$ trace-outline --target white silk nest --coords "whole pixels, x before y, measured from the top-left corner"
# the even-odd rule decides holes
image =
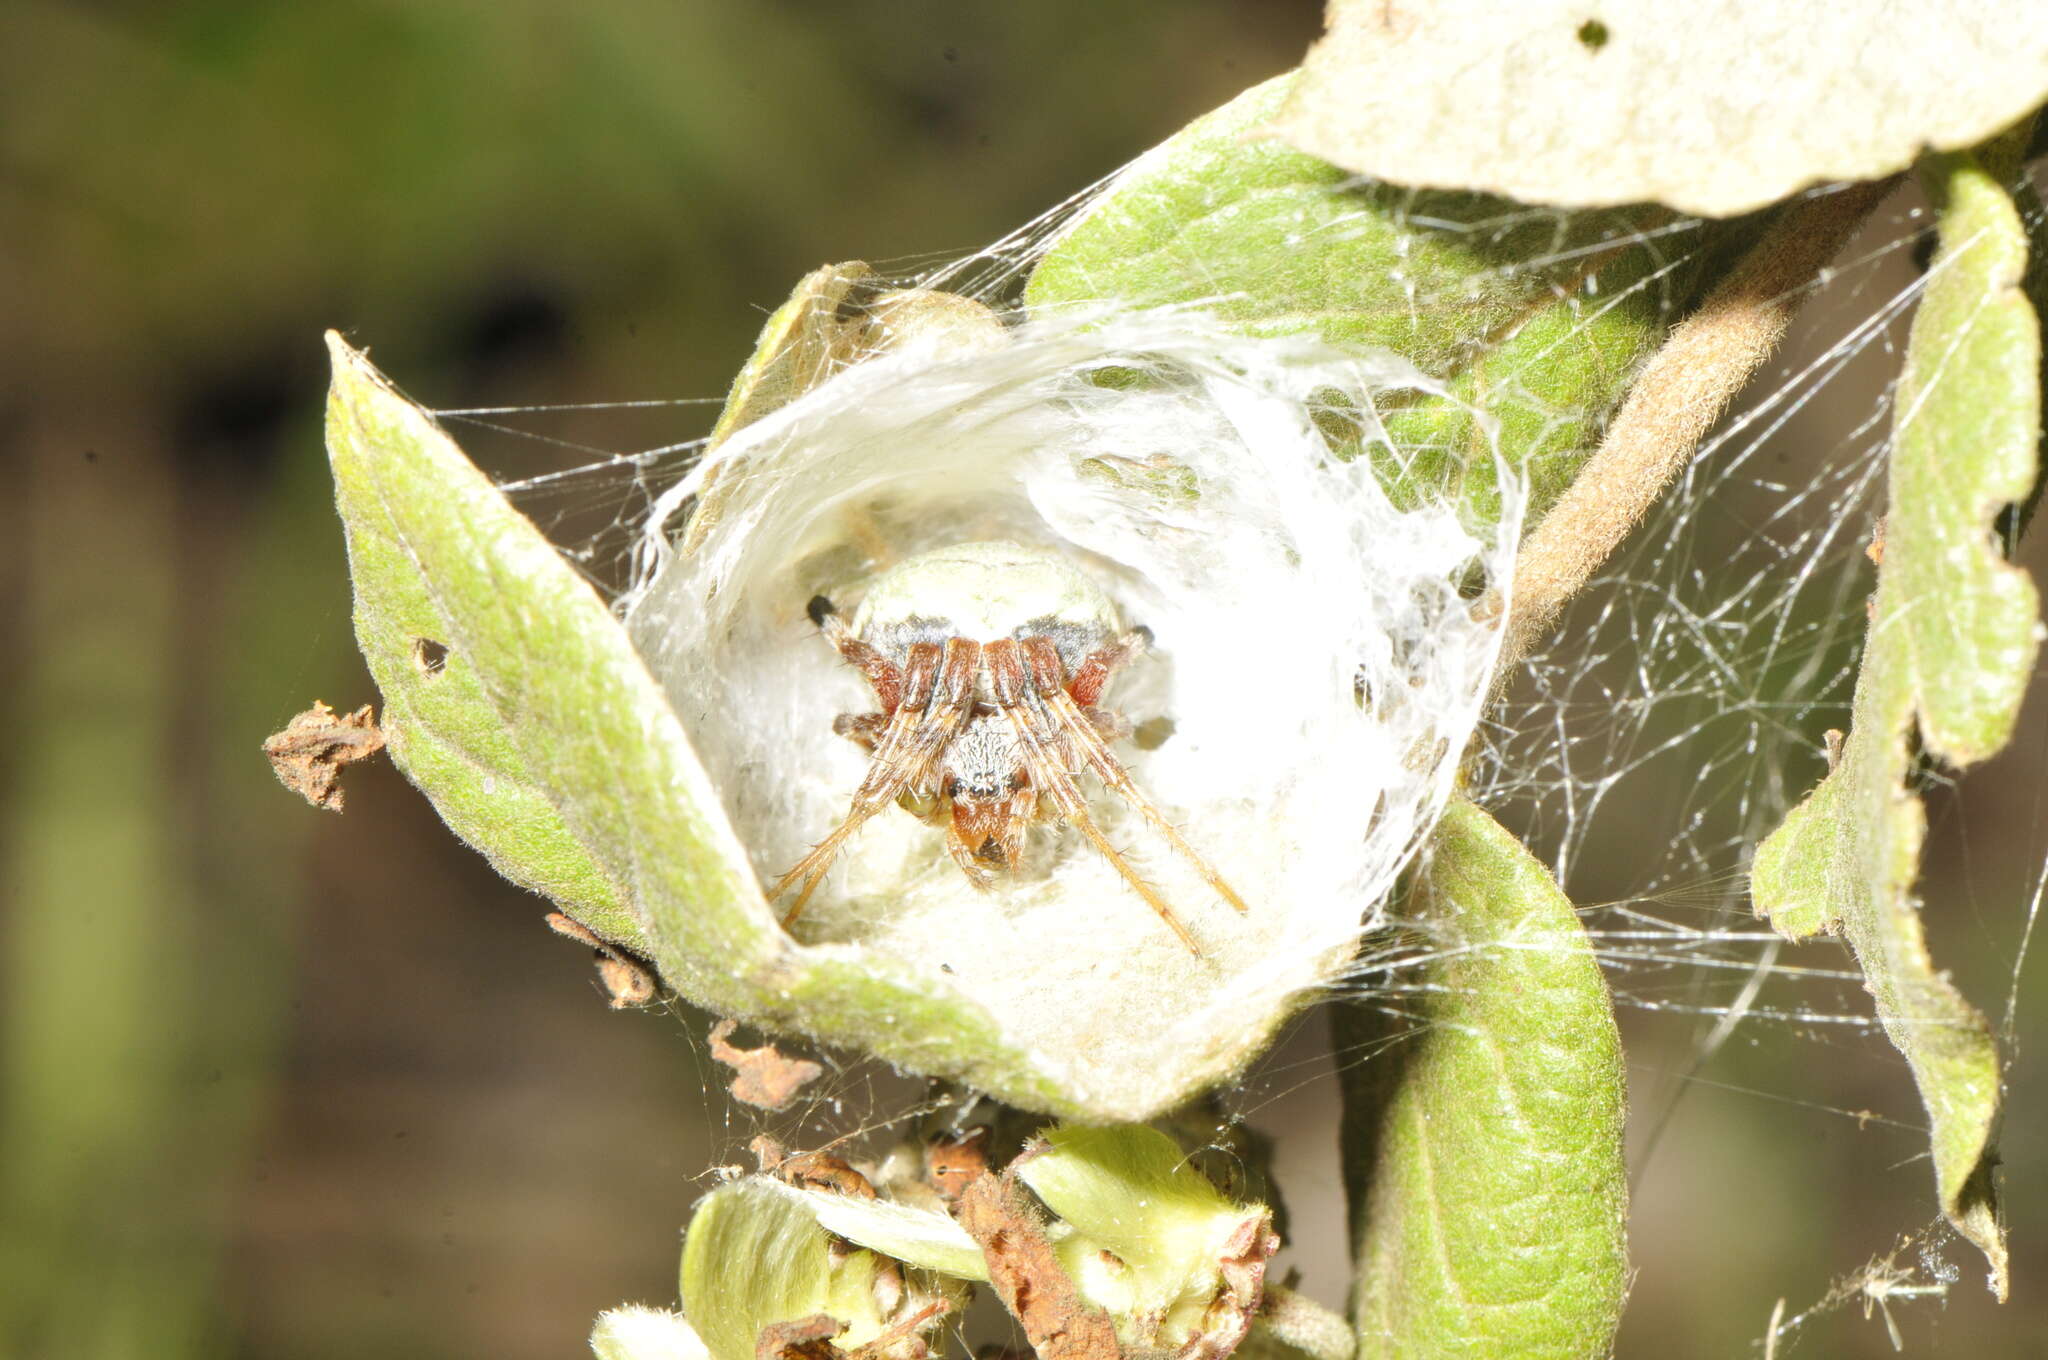
[[[767,887],[840,823],[869,758],[833,730],[834,715],[874,711],[874,694],[806,619],[806,602],[823,593],[851,619],[867,582],[897,560],[950,544],[1002,539],[1056,550],[1102,585],[1128,625],[1151,629],[1153,649],[1113,680],[1105,700],[1140,729],[1115,749],[1135,779],[1251,907],[1239,916],[1163,838],[1086,773],[1079,777],[1101,826],[1203,942],[1196,957],[1071,827],[1035,828],[1023,865],[979,892],[946,855],[941,831],[891,807],[853,837],[793,930],[811,948],[890,954],[984,1006],[1002,1033],[1083,1098],[1114,1107],[1146,1106],[1143,1091],[1179,1089],[1189,1069],[1235,1072],[1306,995],[1340,975],[1441,807],[1493,676],[1501,601],[1519,528],[1519,493],[1505,474],[1502,519],[1476,528],[1450,503],[1396,508],[1373,467],[1400,456],[1382,444],[1349,459],[1331,445],[1332,411],[1370,433],[1391,393],[1440,390],[1399,357],[1341,351],[1309,338],[1247,339],[1200,312],[1170,311],[1033,318],[990,347],[906,352],[863,361],[730,439],[659,502],[644,532],[641,578],[624,602],[629,629],[687,729]],[[694,502],[699,518],[682,550],[681,511]]]

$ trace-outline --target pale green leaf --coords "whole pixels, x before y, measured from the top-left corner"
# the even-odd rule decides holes
[[[454,637],[465,599],[502,590],[502,572],[469,550],[470,527],[430,504],[446,490],[480,504],[495,498],[506,517],[517,518],[426,416],[396,394],[364,360],[330,334],[336,372],[327,412],[327,435],[354,583],[356,638],[384,699],[381,721],[393,760],[426,792],[448,825],[510,880],[547,896],[600,936],[638,949],[642,932],[619,882],[598,867],[552,806],[480,675],[471,646]],[[447,558],[465,567],[445,584],[422,572],[423,563]],[[547,574],[567,569],[551,551]]]
[[[2009,192],[1974,156],[1959,154],[1930,158],[1925,178],[1940,215],[1941,241],[1912,330],[1896,398],[1889,502],[1878,587],[1847,738],[1836,769],[1758,852],[1752,888],[1757,909],[1788,935],[1806,934],[1817,921],[1833,922],[1854,948],[1885,1031],[1907,1060],[1928,1113],[1932,1157],[1940,1201],[1951,1222],[1987,1254],[1994,1293],[2006,1293],[2006,1251],[1990,1180],[2002,1087],[1999,1055],[1987,1022],[1932,962],[1914,889],[1927,815],[1910,782],[1921,752],[1956,766],[1983,759],[2008,741],[2041,636],[2037,594],[2026,574],[2003,559],[1993,528],[1998,512],[2028,496],[2038,472],[2042,353],[2039,323],[2021,287],[2027,264],[2026,234]]]
[[[714,446],[739,429],[767,415],[803,395],[861,354],[864,323],[849,304],[857,301],[856,293],[874,278],[873,269],[859,261],[821,267],[801,279],[789,298],[769,317],[757,339],[755,350],[734,380],[709,439]]]
[[[699,1203],[686,1233],[680,1271],[682,1311],[715,1360],[755,1360],[757,1343],[763,1328],[823,1313],[846,1325],[841,1340],[850,1347],[872,1339],[884,1326],[875,1293],[876,1256],[866,1251],[834,1254],[832,1235],[817,1223],[807,1205],[764,1178],[749,1178],[721,1187]]]
[[[1434,951],[1424,976],[1384,1013],[1368,1001],[1337,1012],[1345,1075],[1347,1175],[1357,1267],[1354,1303],[1360,1356],[1605,1357],[1610,1350],[1627,1286],[1624,1067],[1607,987],[1576,913],[1541,864],[1479,808],[1455,801],[1444,815],[1409,906]]]
[[[1923,149],[1968,147],[2001,131],[2048,98],[2048,33],[2036,0],[1837,0],[1830,4],[1766,5],[1736,0],[1699,0],[1683,6],[1588,6],[1581,0],[1446,0],[1390,10],[1383,0],[1332,0],[1328,35],[1310,51],[1301,83],[1273,130],[1293,144],[1360,173],[1406,184],[1496,192],[1531,202],[1592,206],[1654,201],[1715,217],[1751,211],[1820,181],[1881,178],[1910,166]]]
[[[1234,1222],[1243,1216],[1242,1208],[1229,1202],[1188,1160],[1178,1144],[1164,1133],[1141,1125],[1090,1127],[1075,1125],[1045,1130],[1041,1148],[1017,1162],[1016,1174],[1060,1219],[1140,1271],[1184,1272],[1186,1255],[1198,1255],[1211,1246],[1212,1225],[1221,1218]]]
[[[1828,881],[1840,828],[1842,784],[1830,776],[1817,786],[1807,799],[1789,813],[1779,828],[1758,847],[1752,866],[1752,894],[1757,913],[1767,916],[1773,928],[1791,941],[1840,929],[1839,905]]]
[[[825,1228],[837,1236],[903,1262],[963,1280],[986,1282],[989,1273],[981,1249],[952,1216],[938,1209],[924,1209],[879,1198],[873,1199],[827,1191],[801,1189],[770,1183],[770,1187],[792,1197]]]
[[[982,1006],[904,961],[846,948],[802,948],[781,931],[680,724],[619,623],[593,589],[467,459],[429,415],[405,399],[359,354],[331,336],[335,370],[327,432],[357,592],[358,640],[386,696],[391,743],[402,765],[457,830],[517,882],[547,892],[595,931],[653,959],[667,983],[693,1002],[763,1025],[861,1049],[920,1072],[960,1078],[1021,1106],[1086,1115],[1105,1113],[1048,1070],[1062,1067],[1059,1055],[1026,1055],[1004,1038]],[[417,637],[446,645],[437,671],[414,662]]]
[[[1672,216],[1657,208],[1564,215],[1468,193],[1421,193],[1391,185],[1361,185],[1340,168],[1256,134],[1289,94],[1291,74],[1262,84],[1194,123],[1122,171],[1056,238],[1030,278],[1025,301],[1035,309],[1107,301],[1135,306],[1200,305],[1261,336],[1309,331],[1337,344],[1393,351],[1448,388],[1447,395],[1415,393],[1379,413],[1398,452],[1381,461],[1395,491],[1463,494],[1483,516],[1495,513],[1494,466],[1484,424],[1497,421],[1499,451],[1530,480],[1534,510],[1546,508],[1590,450],[1638,362],[1653,348],[1698,281],[1700,233],[1663,231]]]
[[[669,1311],[639,1306],[624,1306],[601,1314],[589,1340],[596,1360],[709,1360],[709,1353],[701,1340],[682,1317]]]

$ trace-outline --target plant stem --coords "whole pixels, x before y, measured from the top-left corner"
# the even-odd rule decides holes
[[[1516,560],[1513,599],[1504,659],[1509,664],[1523,657],[1550,631],[1564,605],[1580,591],[1689,461],[1726,407],[1773,351],[1816,277],[1897,181],[1889,178],[1815,195],[1789,207],[1689,318],[1677,325],[1634,382],[1604,441],[1563,496],[1525,541]]]

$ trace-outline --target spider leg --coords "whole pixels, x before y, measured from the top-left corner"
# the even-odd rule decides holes
[[[1169,841],[1200,872],[1213,889],[1241,914],[1249,911],[1245,902],[1182,836],[1178,830],[1142,792],[1110,750],[1102,732],[1077,703],[1068,688],[1061,683],[1063,669],[1051,640],[1033,636],[1022,643],[1036,694],[1085,763],[1106,786],[1131,805]]]
[[[893,720],[889,715],[881,713],[841,714],[834,719],[833,728],[835,734],[850,739],[872,754],[877,750]]]
[[[881,735],[868,770],[842,823],[774,886],[769,899],[780,898],[793,884],[802,881],[801,892],[782,922],[786,928],[794,923],[845,841],[868,820],[891,804],[900,792],[922,778],[973,707],[981,646],[956,637],[945,644],[919,643],[911,648],[901,704],[895,707]]]
[[[1085,707],[1082,711],[1088,721],[1107,743],[1129,738],[1134,733],[1134,727],[1128,717],[1119,711]]]
[[[1029,684],[1016,642],[1007,639],[987,644],[984,649],[996,704],[1014,725],[1032,782],[1040,796],[1051,800],[1061,818],[1075,825],[1192,952],[1200,958],[1204,951],[1170,906],[1146,883],[1110,843],[1094,821],[1062,755],[1063,738],[1054,719]]]
[[[1078,707],[1086,711],[1099,703],[1104,688],[1113,674],[1141,654],[1152,639],[1151,630],[1140,627],[1124,634],[1114,642],[1095,651],[1085,657],[1065,685]]]
[[[862,673],[876,693],[884,715],[893,715],[905,695],[905,678],[901,670],[877,649],[855,635],[838,613],[836,606],[824,595],[812,597],[807,607],[808,616],[846,661]]]

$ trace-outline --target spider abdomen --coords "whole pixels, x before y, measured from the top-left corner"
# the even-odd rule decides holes
[[[910,648],[919,642],[939,643],[955,637],[981,643],[1038,636],[1049,639],[1070,671],[1121,631],[1117,610],[1100,587],[1059,553],[1006,541],[987,541],[953,545],[919,554],[891,567],[875,579],[851,621],[852,632],[899,666],[907,665]]]

